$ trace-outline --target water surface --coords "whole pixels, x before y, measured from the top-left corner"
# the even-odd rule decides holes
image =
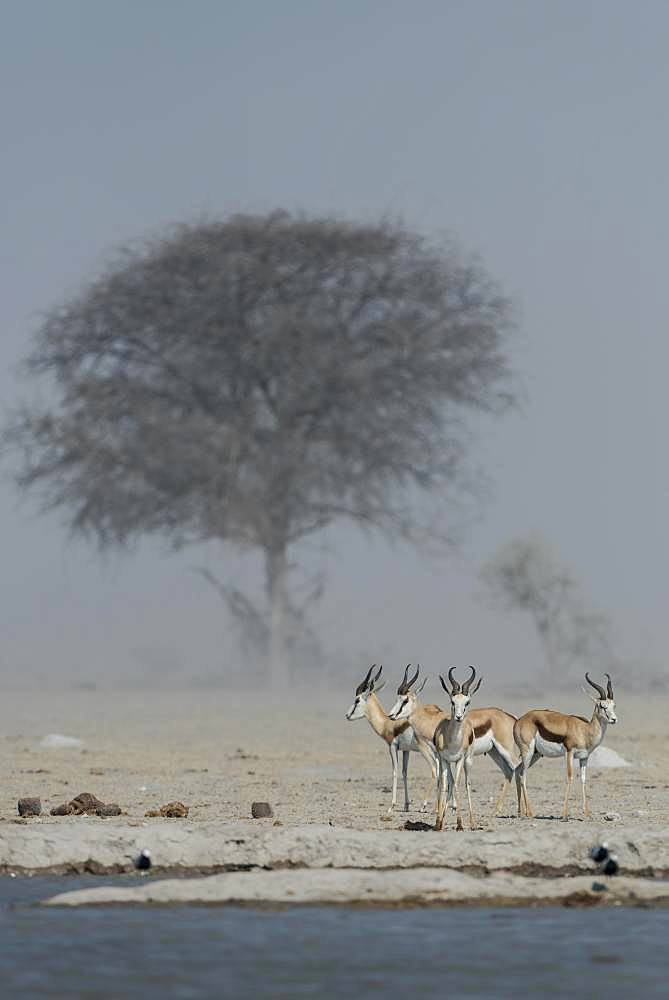
[[[136,883],[138,878],[34,878],[0,879],[0,967],[3,996],[78,998],[198,998],[377,997],[390,987],[399,995],[494,998],[528,996],[608,998],[668,996],[666,947],[669,940],[669,911],[644,909],[487,908],[359,909],[344,907],[295,907],[273,911],[234,907],[142,907],[42,908],[34,903],[57,892],[89,885]]]

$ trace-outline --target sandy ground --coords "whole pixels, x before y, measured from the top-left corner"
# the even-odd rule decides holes
[[[398,811],[388,820],[391,772],[387,748],[364,719],[349,724],[344,717],[353,692],[311,698],[300,690],[288,708],[269,697],[203,689],[186,691],[122,692],[114,691],[4,692],[0,707],[0,825],[17,822],[17,800],[23,796],[40,796],[45,811],[85,790],[105,801],[118,803],[130,822],[143,819],[145,811],[177,798],[190,807],[189,824],[249,820],[252,800],[268,800],[283,825],[324,824],[363,830],[399,829],[407,819],[433,819],[418,810],[425,796],[432,798],[430,773],[419,754],[411,754],[409,784],[412,806],[408,815]],[[621,822],[647,831],[665,826],[669,817],[669,698],[619,694],[616,701],[620,722],[608,730],[605,743],[633,765],[622,769],[590,770],[589,787],[594,825],[608,812],[620,813]],[[493,817],[493,800],[500,786],[500,773],[487,757],[476,758],[473,777],[474,803],[480,828],[497,831],[516,823],[514,796],[509,795],[507,816]],[[540,761],[529,774],[529,788],[539,824],[553,823],[561,808],[564,783],[564,760]],[[519,714],[537,704],[535,699],[498,691],[485,700]],[[585,713],[588,701],[578,689],[571,698],[564,694],[544,699],[551,707]],[[80,738],[84,745],[77,749],[40,749],[40,740],[52,732]],[[580,823],[580,789],[575,781],[572,810],[573,822]],[[75,819],[43,816],[39,824],[72,824]],[[386,706],[392,697],[384,692]]]
[[[513,793],[509,795],[507,813],[497,819],[492,811],[501,776],[488,757],[476,758],[473,780],[477,830],[456,833],[451,815],[444,833],[404,830],[405,820],[433,822],[433,810],[419,812],[423,797],[434,798],[429,770],[418,753],[411,756],[410,778],[411,810],[389,814],[391,768],[387,748],[364,719],[350,724],[344,718],[352,693],[315,697],[299,690],[291,704],[268,697],[203,689],[184,691],[143,691],[5,692],[0,709],[0,871],[128,871],[141,845],[151,847],[158,873],[230,872],[207,881],[189,879],[122,898],[127,902],[194,901],[411,903],[422,902],[612,904],[621,902],[664,905],[669,901],[669,731],[666,723],[668,698],[619,695],[619,724],[609,728],[605,745],[630,762],[631,767],[590,770],[591,819],[581,819],[578,782],[574,789],[572,820],[559,822],[565,771],[563,760],[541,761],[530,771],[530,791],[537,819],[517,820]],[[47,810],[85,791],[122,807],[122,817],[50,817]],[[606,838],[620,858],[621,874],[605,893],[593,892],[589,847]],[[145,819],[145,812],[176,798],[190,807],[188,820]],[[498,690],[488,701],[519,713],[537,704],[536,699]],[[571,699],[563,695],[545,698],[544,705],[583,713],[589,704],[580,691]],[[28,820],[17,818],[18,798],[40,796],[46,815]],[[77,737],[81,747],[56,749],[39,746],[50,733]],[[274,809],[273,819],[251,819],[251,801],[268,800]],[[76,904],[103,900],[96,889],[75,897]]]

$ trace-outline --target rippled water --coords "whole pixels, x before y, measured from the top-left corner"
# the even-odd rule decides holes
[[[122,880],[43,878],[0,880],[0,965],[2,996],[84,998],[320,997],[371,997],[389,989],[405,995],[485,998],[538,997],[666,997],[669,911],[619,908],[606,910],[549,908],[482,909],[444,908],[407,909],[293,908],[271,911],[246,908],[181,906],[154,908],[112,907],[45,909],[34,903],[65,888]]]

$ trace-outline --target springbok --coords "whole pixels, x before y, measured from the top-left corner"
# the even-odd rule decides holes
[[[590,815],[586,792],[587,763],[590,756],[603,740],[608,724],[616,724],[615,703],[610,675],[606,673],[607,689],[592,681],[586,671],[585,679],[597,692],[597,697],[583,689],[594,702],[594,711],[591,719],[550,710],[530,710],[518,719],[514,727],[514,738],[521,755],[521,763],[519,767],[520,787],[518,799],[518,814],[530,817],[534,815],[527,794],[527,770],[541,757],[555,757],[566,755],[567,779],[562,818],[568,819],[569,798],[573,781],[573,758],[579,760],[582,791],[582,803],[584,816]]]
[[[513,733],[516,717],[498,708],[471,709],[468,716],[474,727],[473,755],[487,754],[503,773],[504,780],[495,805],[496,815],[500,812],[514,774],[519,788],[519,780],[517,772],[517,750]],[[451,718],[449,714],[434,706],[421,705],[417,697],[427,679],[413,692],[412,687],[418,676],[419,666],[414,677],[408,680],[410,665],[406,666],[403,680],[398,689],[398,700],[389,713],[391,718],[406,719],[412,724],[417,740],[433,745],[436,729],[443,721]],[[453,668],[448,672],[453,692],[466,702],[465,710],[481,682],[481,677],[474,689],[469,689],[476,672],[470,665],[471,677],[462,685],[453,678]],[[451,692],[440,676],[442,686],[451,699],[451,712],[455,716],[455,706]],[[449,805],[455,809],[453,790],[449,789]]]
[[[475,733],[474,725],[467,711],[473,694],[477,691],[481,681],[480,677],[476,686],[470,694],[471,685],[476,675],[475,667],[470,666],[471,673],[469,678],[461,683],[454,679],[454,668],[450,668],[448,675],[451,686],[450,692],[440,674],[440,680],[443,688],[449,694],[452,708],[451,717],[440,722],[435,731],[434,744],[441,761],[441,771],[438,789],[437,811],[435,830],[442,830],[446,806],[445,783],[448,782],[448,798],[454,797],[456,813],[456,830],[463,830],[459,805],[458,786],[461,771],[464,766],[466,791],[468,802],[470,828],[474,830],[475,824],[471,796],[471,786],[470,773],[474,755]],[[455,764],[455,776],[452,772]]]
[[[371,676],[377,665],[375,663],[355,690],[355,700],[346,714],[346,719],[352,721],[366,717],[375,732],[388,744],[393,772],[392,799],[389,814],[396,807],[399,760],[399,752],[402,751],[402,773],[405,799],[403,811],[409,811],[408,776],[409,753],[413,751],[421,753],[431,768],[433,780],[437,780],[439,767],[436,752],[431,744],[417,741],[413,729],[408,722],[391,720],[378,699],[377,694],[385,685],[385,681],[378,683],[383,667],[379,666],[376,674]],[[422,804],[422,811],[427,807],[427,799]]]

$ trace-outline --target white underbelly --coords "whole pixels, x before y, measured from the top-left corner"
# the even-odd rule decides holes
[[[395,737],[398,749],[401,751],[418,751],[418,745],[413,728],[409,727]]]
[[[474,755],[478,755],[488,753],[491,749],[493,745],[492,732],[491,730],[489,733],[480,737],[474,739],[473,750]]]
[[[538,753],[545,757],[557,757],[565,754],[565,750],[564,746],[561,742],[556,742],[545,739],[537,733],[535,741],[535,746]]]

